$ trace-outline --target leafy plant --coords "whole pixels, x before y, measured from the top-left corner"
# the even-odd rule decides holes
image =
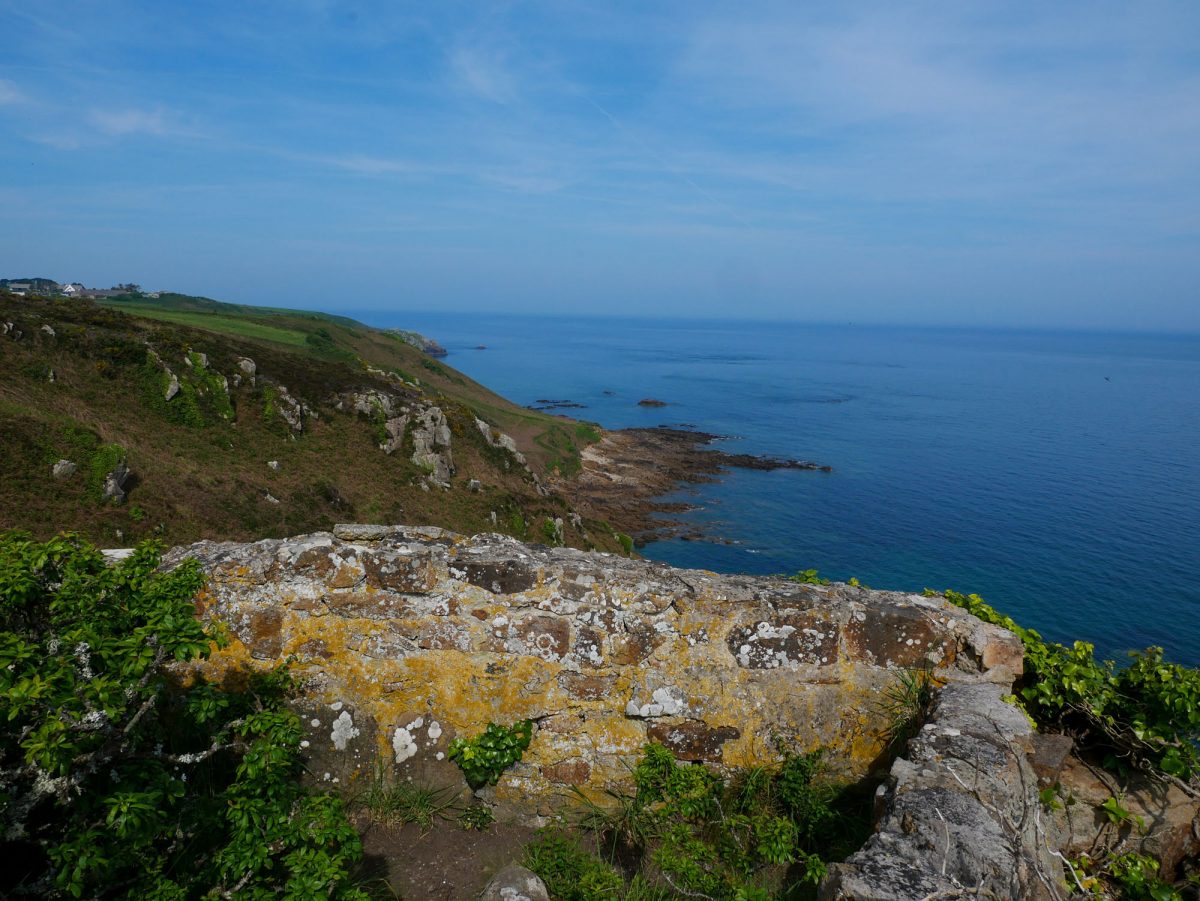
[[[807,569],[786,577],[790,581],[803,584],[824,585],[830,584],[830,580],[819,576],[818,570],[814,569]]]
[[[634,551],[634,542],[632,537],[624,533],[619,532],[614,535],[626,556],[632,556]]]
[[[979,595],[946,591],[943,597],[983,620],[1007,628],[1019,637],[1025,648],[1025,674],[1018,696],[1039,727],[1074,733],[1085,745],[1106,753],[1112,767],[1149,768],[1169,777],[1195,781],[1200,775],[1200,671],[1164,661],[1162,648],[1153,647],[1141,652],[1131,652],[1131,665],[1118,670],[1111,661],[1096,662],[1093,645],[1077,641],[1070,647],[1045,641],[1035,630],[1025,628],[988,605]]]
[[[484,831],[495,822],[495,815],[489,806],[477,803],[469,805],[457,817],[458,824],[465,830]]]
[[[509,727],[490,722],[483,733],[473,738],[457,737],[450,745],[447,756],[458,764],[472,789],[496,784],[502,772],[520,760],[532,739],[532,720],[523,720]]]
[[[659,884],[645,884],[648,891],[668,890],[666,897],[692,896],[719,899],[767,899],[785,876],[814,886],[826,872],[817,852],[832,832],[834,790],[818,781],[821,753],[785,754],[782,763],[774,767],[759,766],[739,771],[727,780],[699,764],[679,764],[663,745],[647,744],[641,759],[632,770],[635,794],[611,792],[604,807],[577,793],[585,804],[580,826],[596,834],[609,862],[646,862]],[[628,897],[638,883],[632,882],[623,889],[609,889],[609,895],[565,895],[572,898]],[[577,846],[563,838],[545,846],[556,849],[555,861]]]
[[[197,622],[191,600],[203,582],[198,567],[188,562],[167,573],[158,571],[158,548],[148,543],[112,567],[97,550],[70,536],[39,543],[18,534],[0,535],[0,716],[8,725],[0,735],[0,824],[4,857],[22,862],[0,874],[0,895],[48,897],[259,898],[364,897],[349,884],[349,871],[362,849],[336,797],[308,794],[301,784],[300,720],[283,705],[291,683],[284,669],[251,675],[243,692],[228,692],[202,681],[183,688],[168,673],[167,665],[205,658],[221,636]]]

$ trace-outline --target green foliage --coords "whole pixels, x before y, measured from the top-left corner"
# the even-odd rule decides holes
[[[561,544],[561,536],[557,525],[552,518],[547,517],[543,519],[541,531],[544,539],[546,543],[553,546]]]
[[[42,543],[11,533],[0,538],[0,716],[8,725],[0,735],[0,821],[4,856],[23,864],[0,874],[0,894],[46,897],[260,898],[363,897],[347,885],[347,872],[362,850],[335,797],[308,795],[301,785],[300,722],[283,704],[290,681],[283,670],[251,676],[246,692],[226,692],[202,681],[183,688],[168,674],[167,665],[206,657],[220,636],[197,622],[191,600],[203,582],[198,567],[188,562],[167,573],[158,571],[158,548],[146,543],[120,564],[109,566],[100,552],[69,536]]]
[[[567,478],[578,473],[582,469],[580,446],[599,441],[600,433],[594,426],[586,423],[576,423],[573,428],[555,421],[543,432],[534,437],[534,443],[546,451],[545,464],[547,472],[556,472]]]
[[[631,536],[624,533],[619,532],[614,535],[626,556],[632,556],[634,551],[634,542]]]
[[[1085,855],[1070,864],[1078,881],[1072,888],[1081,888],[1093,897],[1104,898],[1118,897],[1126,901],[1182,901],[1185,896],[1177,887],[1159,878],[1160,864],[1155,858],[1132,851],[1108,856],[1099,862]]]
[[[509,521],[510,529],[515,537],[520,538],[525,538],[527,533],[527,523],[525,518],[518,510],[511,514]]]
[[[596,425],[589,423],[581,422],[576,424],[575,429],[575,436],[577,440],[586,444],[591,444],[599,441],[602,436],[600,429]]]
[[[819,576],[818,570],[814,569],[807,569],[786,577],[790,581],[803,584],[826,585],[830,584],[830,580]]]
[[[457,822],[464,830],[485,831],[495,822],[495,816],[491,808],[485,804],[479,803],[474,803],[463,809],[457,818]]]
[[[104,486],[107,475],[125,460],[125,451],[121,446],[114,444],[99,445],[92,454],[87,465],[87,478],[88,492],[92,499],[99,503],[102,499]]]
[[[537,839],[525,848],[524,864],[544,881],[551,897],[557,901],[619,901],[626,896],[625,880],[617,869],[584,849],[577,838],[556,830],[542,832]]]
[[[532,736],[532,720],[523,720],[509,727],[490,722],[483,733],[472,738],[458,737],[450,744],[447,757],[458,764],[471,788],[477,789],[483,786],[496,784],[502,772],[520,760],[524,752],[529,746]]]
[[[370,786],[356,800],[375,820],[392,825],[416,824],[424,831],[430,830],[437,819],[448,819],[455,808],[455,792],[449,788],[435,788],[416,784],[406,781],[393,781],[388,778],[384,766],[376,766]]]
[[[1171,776],[1190,781],[1200,776],[1200,671],[1164,661],[1162,648],[1150,648],[1143,652],[1131,652],[1132,664],[1122,669],[1095,660],[1093,645],[1076,641],[1070,648],[1044,640],[1035,630],[1024,628],[991,607],[977,595],[946,591],[945,598],[983,620],[1007,628],[1020,638],[1025,648],[1025,674],[1019,695],[1026,709],[1040,727],[1072,732],[1094,747],[1109,754],[1109,763],[1114,766],[1147,764]]]
[[[936,681],[928,669],[902,670],[895,680],[883,690],[877,708],[884,718],[883,738],[891,751],[899,751],[908,740],[913,737],[923,721],[932,701]]]
[[[821,752],[801,754],[785,753],[779,766],[746,768],[727,780],[699,764],[679,764],[663,745],[649,743],[632,773],[636,793],[627,796],[612,791],[604,808],[577,792],[585,804],[581,826],[596,834],[610,861],[642,861],[660,877],[668,897],[691,896],[718,899],[766,899],[784,888],[787,879],[814,886],[826,872],[819,853],[828,852],[837,833],[833,803],[836,791],[819,781]],[[563,859],[582,852],[568,839],[558,838],[542,847],[554,850],[548,870],[554,876]],[[567,894],[572,898],[627,897],[634,884],[605,895]],[[576,861],[566,868],[574,880],[582,865]]]

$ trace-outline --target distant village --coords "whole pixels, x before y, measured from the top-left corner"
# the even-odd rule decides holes
[[[43,296],[56,296],[78,298],[99,298],[134,295],[150,298],[158,298],[161,292],[144,292],[140,286],[133,283],[119,284],[106,289],[85,287],[82,283],[60,283],[44,278],[31,278],[27,279],[0,279],[0,288],[18,296],[36,295]]]

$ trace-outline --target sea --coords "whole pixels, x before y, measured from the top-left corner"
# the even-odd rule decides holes
[[[350,311],[373,326],[414,328],[446,346],[449,364],[521,405],[552,399],[585,405],[565,412],[608,428],[667,425],[716,433],[728,451],[803,459],[833,466],[832,472],[732,470],[717,483],[686,487],[669,497],[695,505],[683,518],[727,542],[662,540],[641,549],[645,557],[688,568],[775,575],[814,568],[824,577],[896,590],[948,589],[974,593],[1052,641],[1090,641],[1103,659],[1124,660],[1128,650],[1160,645],[1173,661],[1200,666],[1200,336],[880,327],[788,323]],[[665,400],[665,408],[639,407],[642,398]]]

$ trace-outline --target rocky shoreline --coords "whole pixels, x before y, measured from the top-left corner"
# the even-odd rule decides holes
[[[757,455],[729,453],[709,446],[725,437],[705,432],[664,427],[628,429],[606,432],[600,441],[586,448],[581,455],[581,471],[561,486],[585,514],[607,520],[615,528],[633,537],[637,544],[677,537],[687,540],[721,540],[671,517],[694,508],[690,504],[661,499],[682,485],[714,482],[731,468],[762,470],[790,469],[831,472],[832,467],[814,462]]]

